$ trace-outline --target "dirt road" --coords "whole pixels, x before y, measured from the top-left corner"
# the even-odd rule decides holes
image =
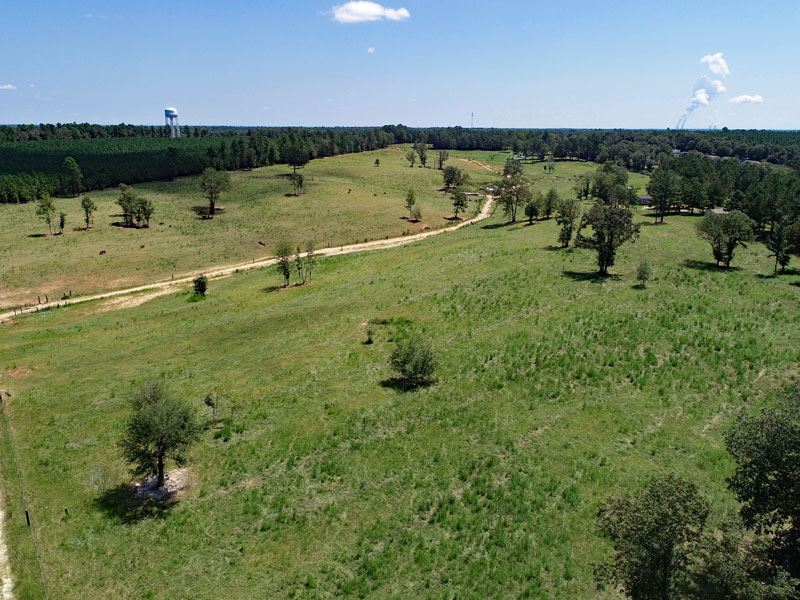
[[[142,292],[164,290],[191,283],[193,279],[199,275],[204,274],[210,279],[216,279],[228,276],[238,272],[260,268],[276,264],[277,260],[274,256],[248,262],[194,271],[169,280],[165,280],[139,286],[51,302],[0,313],[0,323],[4,323],[19,315],[36,312],[50,308],[57,308],[89,301],[128,296]],[[426,231],[411,235],[337,247],[319,249],[315,253],[317,257],[335,256],[401,246],[433,236],[453,231],[490,217],[494,204],[494,199],[488,195],[478,215],[449,227]],[[128,304],[121,302],[112,306],[105,307],[108,309],[123,308]],[[488,169],[493,170],[489,167],[481,165]]]

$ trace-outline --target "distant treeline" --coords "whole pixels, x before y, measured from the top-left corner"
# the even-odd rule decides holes
[[[71,174],[64,169],[64,158],[71,157],[77,161],[83,176],[80,187],[85,190],[164,179],[199,173],[208,166],[228,170],[244,169],[292,161],[289,157],[316,158],[377,149],[396,143],[426,142],[436,149],[487,150],[510,150],[534,160],[567,159],[617,163],[635,171],[649,171],[669,158],[674,150],[697,151],[703,154],[784,165],[800,170],[800,132],[762,131],[566,130],[435,128],[411,128],[401,125],[389,125],[378,128],[182,127],[183,138],[170,139],[164,127],[121,125],[74,124],[0,126],[0,202],[27,202],[45,194],[69,195],[74,186]]]

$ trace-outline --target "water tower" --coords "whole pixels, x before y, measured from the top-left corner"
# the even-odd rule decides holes
[[[176,108],[172,107],[168,107],[164,109],[165,119],[165,124],[167,128],[169,128],[170,133],[170,137],[175,138],[180,136],[180,128],[178,120],[178,113]]]

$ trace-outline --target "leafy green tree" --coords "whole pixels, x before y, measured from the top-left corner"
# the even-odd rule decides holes
[[[204,297],[206,293],[208,285],[208,278],[204,275],[200,275],[193,280],[193,291],[195,296]]]
[[[629,206],[636,201],[636,194],[628,185],[628,171],[623,167],[610,163],[606,163],[593,172],[589,191],[590,196],[605,204],[620,206]]]
[[[289,175],[290,182],[292,186],[292,191],[293,195],[298,196],[302,193],[304,186],[304,176],[300,173],[293,173]]]
[[[736,466],[734,474],[729,478],[729,486],[741,504],[741,514],[744,524],[769,537],[772,543],[772,560],[789,572],[792,577],[800,578],[800,384],[795,383],[787,389],[775,404],[754,415],[742,414],[725,436],[726,447]]]
[[[560,226],[558,240],[562,248],[567,248],[571,241],[576,222],[580,218],[581,210],[581,204],[578,199],[568,198],[564,198],[559,201],[556,209],[556,223]]]
[[[697,543],[709,512],[708,504],[700,495],[695,485],[672,475],[652,479],[643,492],[636,496],[610,499],[599,511],[599,527],[601,532],[613,545],[613,555],[596,568],[598,582],[621,587],[625,594],[634,600],[667,600],[678,597],[680,581],[685,569],[692,546]]]
[[[410,150],[406,152],[405,157],[408,162],[412,169],[415,165],[417,157],[417,153],[414,149],[410,149]]]
[[[58,224],[59,230],[59,234],[63,234],[64,229],[66,224],[66,213],[60,211],[59,216]]]
[[[284,287],[288,287],[290,282],[292,261],[292,245],[285,241],[280,243],[279,243],[276,250],[277,266],[278,271],[282,275],[284,283]]]
[[[81,168],[73,157],[69,156],[64,159],[62,166],[63,176],[63,190],[66,195],[73,196],[78,196],[82,190],[83,178],[83,174]]]
[[[153,203],[147,197],[139,196],[135,205],[135,219],[138,226],[149,227],[149,224],[155,209]]]
[[[459,213],[463,212],[467,209],[468,202],[466,194],[463,191],[457,190],[453,194],[452,199],[452,203],[454,211],[454,218],[457,219],[459,218]]]
[[[523,169],[521,161],[515,160],[510,157],[506,160],[502,173],[503,178],[518,178],[523,176]]]
[[[586,173],[578,177],[573,187],[575,191],[577,199],[581,201],[589,200],[591,195],[590,193],[592,182],[592,174]]]
[[[754,240],[754,230],[755,222],[739,210],[735,210],[730,212],[720,213],[708,211],[703,218],[697,225],[697,233],[700,238],[706,240],[711,246],[715,260],[718,267],[722,262],[728,269],[733,258],[735,250],[739,246],[746,247],[746,242]]]
[[[434,381],[437,364],[437,360],[433,351],[425,339],[417,335],[410,335],[399,340],[390,356],[390,366],[399,374],[406,384],[414,387],[428,385]]]
[[[85,227],[88,230],[90,227],[93,220],[92,215],[98,208],[91,197],[87,196],[81,199],[81,207],[84,213],[84,217]]]
[[[436,164],[438,169],[441,170],[444,168],[444,164],[449,158],[449,152],[446,150],[438,150],[436,158]]]
[[[700,178],[684,177],[682,189],[682,202],[690,209],[692,213],[697,209],[703,211],[709,208],[709,201],[706,186]]]
[[[204,170],[200,180],[200,187],[209,203],[208,210],[208,218],[213,218],[215,214],[216,204],[221,194],[230,189],[231,185],[230,175],[226,172],[217,170],[212,167],[209,167]]]
[[[637,272],[636,276],[638,284],[641,289],[645,289],[650,278],[652,274],[652,269],[649,262],[646,259],[642,260],[637,268]]]
[[[50,196],[46,195],[37,200],[36,215],[47,224],[49,233],[53,234],[52,227],[52,223],[55,216],[56,208],[53,200]]]
[[[526,205],[532,199],[532,192],[531,187],[527,179],[521,176],[515,176],[502,179],[496,187],[496,193],[498,198],[498,202],[502,208],[505,215],[510,218],[512,223],[516,222],[517,214],[519,208]]]
[[[795,246],[792,233],[792,226],[787,219],[781,219],[773,228],[767,240],[766,245],[771,254],[775,259],[774,268],[774,273],[778,273],[778,266],[782,273],[790,261]]]
[[[409,210],[409,218],[413,218],[413,210],[416,204],[416,197],[415,193],[413,189],[408,189],[405,199],[405,207],[408,212]]]
[[[596,203],[583,215],[576,239],[576,247],[594,250],[597,254],[599,273],[602,276],[608,275],[608,269],[614,265],[618,248],[627,241],[635,241],[639,234],[639,225],[633,223],[633,214],[627,207],[606,204],[600,201]],[[582,233],[587,226],[592,228],[592,236],[587,236]]]
[[[422,219],[422,213],[421,209],[417,204],[411,208],[410,213],[410,219],[415,222],[420,222]]]
[[[374,162],[374,166],[377,167],[381,166],[380,165],[380,159],[378,158],[376,158]]]
[[[161,382],[153,381],[144,384],[134,395],[132,401],[132,413],[129,418],[119,445],[124,457],[131,465],[133,474],[146,477],[155,476],[157,489],[163,487],[165,479],[165,462],[171,459],[179,465],[185,464],[186,454],[192,443],[199,439],[200,429],[195,411],[188,402],[169,394]]]
[[[657,169],[648,183],[647,188],[648,193],[651,195],[656,213],[656,222],[663,223],[665,215],[673,210],[680,205],[683,193],[683,181],[681,176],[674,171],[663,169]]]
[[[464,183],[465,177],[465,173],[460,168],[453,166],[448,166],[443,169],[442,175],[445,188],[448,189],[460,187]]]
[[[532,225],[535,219],[537,218],[539,209],[538,206],[538,202],[536,202],[535,198],[531,197],[526,202],[524,206],[524,213],[528,220],[528,224]]]
[[[310,156],[308,150],[298,145],[292,145],[282,149],[281,154],[283,159],[293,169],[293,173],[296,173],[297,169],[305,166],[310,160]]]
[[[543,197],[540,211],[544,216],[545,219],[549,219],[554,211],[557,209],[560,199],[557,191],[555,188],[551,187]]]
[[[414,144],[414,149],[417,154],[419,158],[420,163],[424,168],[427,163],[427,153],[428,149],[426,144],[422,142],[418,142]]]

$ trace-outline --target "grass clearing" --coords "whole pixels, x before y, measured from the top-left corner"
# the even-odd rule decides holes
[[[595,531],[596,508],[610,494],[635,489],[655,473],[676,472],[697,483],[712,503],[715,519],[734,504],[724,485],[731,466],[720,437],[735,412],[758,403],[795,371],[800,354],[798,272],[773,279],[771,258],[759,243],[739,252],[731,272],[711,267],[709,247],[694,236],[694,216],[669,217],[665,226],[643,226],[641,240],[622,248],[611,279],[595,280],[593,253],[554,249],[557,233],[554,221],[501,227],[498,215],[492,221],[401,248],[322,260],[311,285],[268,293],[280,276],[271,268],[211,283],[206,302],[188,303],[185,294],[169,294],[126,309],[98,312],[95,303],[25,317],[0,332],[0,385],[13,393],[5,408],[20,465],[17,473],[0,451],[10,519],[8,533],[19,598],[38,598],[35,560],[16,489],[21,480],[28,498],[45,577],[53,597],[219,598],[278,597],[485,597],[597,598],[590,565],[608,550]],[[208,430],[189,458],[192,485],[174,509],[150,515],[131,513],[115,501],[130,479],[115,447],[127,411],[126,398],[139,380],[150,375],[167,377],[175,392],[195,400],[199,411],[206,392],[221,391],[231,436],[227,442]],[[395,327],[412,327],[432,342],[441,362],[438,385],[405,393],[381,384],[391,375],[386,364]],[[636,289],[636,266],[646,256],[654,271],[646,289]],[[375,344],[362,344],[370,321],[375,332]]]
[[[396,236],[449,225],[453,210],[448,196],[441,193],[442,173],[436,169],[409,168],[403,156],[405,148],[398,146],[379,151],[345,155],[313,161],[300,171],[305,177],[305,193],[300,197],[289,196],[288,167],[282,165],[232,173],[232,189],[221,198],[222,213],[212,220],[200,220],[195,209],[206,205],[196,177],[134,186],[137,191],[153,200],[156,210],[150,229],[125,229],[112,224],[120,221],[117,188],[89,193],[97,205],[94,228],[83,232],[83,215],[78,198],[56,199],[56,211],[67,213],[67,227],[63,236],[40,236],[47,228],[35,215],[35,205],[0,205],[0,308],[29,303],[70,293],[81,295],[142,284],[203,268],[270,256],[278,243],[284,239],[302,247],[311,239],[321,248]],[[405,221],[404,200],[408,189],[414,189],[423,214],[421,223]],[[476,165],[466,163],[462,165],[478,183],[490,179],[492,174]]]

